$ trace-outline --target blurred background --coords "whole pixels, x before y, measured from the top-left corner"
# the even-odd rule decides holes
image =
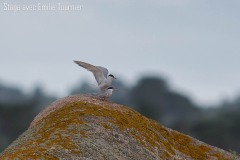
[[[194,137],[209,144],[228,150],[240,151],[240,77],[239,73],[240,45],[240,23],[239,19],[240,13],[240,1],[206,0],[114,0],[62,0],[20,1],[9,0],[1,3],[0,16],[1,21],[0,30],[0,145],[0,151],[4,150],[10,143],[26,130],[33,119],[45,106],[57,99],[68,95],[95,92],[96,83],[91,73],[73,63],[73,60],[80,60],[96,65],[107,67],[114,76],[119,79],[112,84],[120,90],[114,94],[109,101],[127,105],[144,115],[157,121],[166,126]],[[67,10],[69,5],[82,8],[79,10]],[[65,11],[60,10],[56,7],[60,4],[66,7]],[[23,6],[29,8],[36,6],[36,10],[23,10]]]

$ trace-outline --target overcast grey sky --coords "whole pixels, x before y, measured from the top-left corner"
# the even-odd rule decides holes
[[[205,104],[218,102],[222,97],[232,97],[240,92],[240,77],[239,72],[240,62],[240,1],[236,0],[144,0],[82,0],[49,1],[45,0],[33,1],[7,1],[1,2],[0,49],[1,60],[0,67],[0,82],[9,84],[20,85],[27,90],[37,84],[41,84],[51,93],[57,93],[63,96],[75,84],[80,80],[90,79],[94,83],[92,75],[74,64],[72,60],[81,60],[94,64],[108,67],[112,73],[131,85],[144,74],[164,75],[174,88],[191,96],[196,102]],[[81,11],[15,11],[4,11],[4,2],[13,5],[44,5],[61,3],[65,5],[82,5]]]

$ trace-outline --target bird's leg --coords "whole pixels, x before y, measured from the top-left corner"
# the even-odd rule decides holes
[[[103,97],[99,99],[103,100],[101,101],[107,101],[107,99]]]

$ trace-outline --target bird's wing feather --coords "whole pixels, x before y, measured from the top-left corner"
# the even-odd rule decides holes
[[[84,68],[87,69],[87,70],[92,72],[98,84],[100,84],[105,78],[103,71],[98,67],[84,62],[78,61],[74,61],[75,63]]]
[[[105,77],[106,79],[108,75],[108,69],[100,66],[97,66],[98,68],[102,70],[103,74]]]

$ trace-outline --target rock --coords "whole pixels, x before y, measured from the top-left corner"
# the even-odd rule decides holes
[[[43,110],[33,121],[28,129],[8,147],[5,151],[0,154],[0,159],[6,160],[11,159],[43,159],[60,159],[67,160],[71,159],[78,160],[103,160],[107,159],[112,160],[171,160],[202,160],[206,159],[211,160],[229,160],[237,157],[228,152],[206,144],[186,135],[180,133],[165,127],[153,120],[147,118],[135,111],[127,107],[109,102],[100,100],[92,97],[80,95],[66,97],[56,101]]]

